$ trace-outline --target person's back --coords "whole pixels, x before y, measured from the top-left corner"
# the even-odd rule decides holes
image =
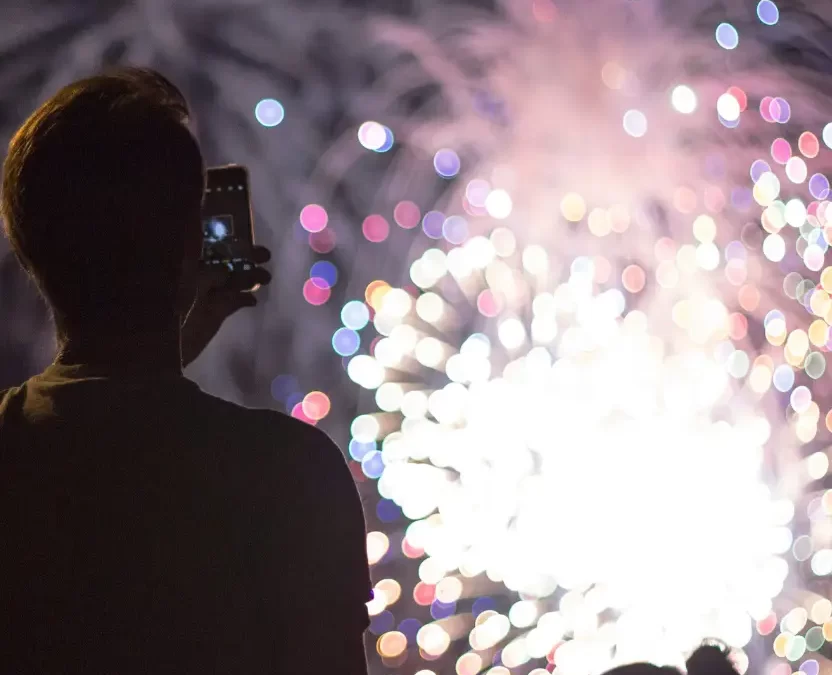
[[[361,508],[339,451],[312,428],[275,412],[247,410],[210,396],[185,378],[98,377],[82,368],[53,366],[0,401],[0,471],[4,488],[0,493],[0,567],[3,571],[3,616],[10,622],[1,632],[5,673],[309,673],[333,663],[332,641],[364,619],[358,613],[369,596],[361,564],[363,532],[355,530],[357,519],[342,517]],[[343,569],[345,559],[358,563],[353,569]]]
[[[102,274],[106,261],[90,273],[76,259],[76,277],[62,270],[67,290],[38,254],[24,208],[8,201],[21,191],[10,178],[4,184],[4,210],[14,249],[54,308],[60,348],[55,364],[19,387],[0,393],[0,655],[3,672],[22,674],[148,675],[220,673],[254,675],[270,673],[367,673],[361,635],[368,622],[365,604],[370,597],[362,507],[343,455],[322,432],[274,411],[246,409],[204,393],[181,374],[180,340],[195,343],[194,357],[227,315],[249,301],[227,296],[229,306],[217,310],[218,296],[200,318],[199,299],[189,319],[203,334],[191,336],[167,320],[170,307],[131,305],[131,280],[112,301],[106,288],[89,303],[77,278]],[[151,278],[146,287],[150,298],[163,287]],[[7,161],[6,178],[16,170],[14,161]],[[193,255],[199,243],[194,231]]]

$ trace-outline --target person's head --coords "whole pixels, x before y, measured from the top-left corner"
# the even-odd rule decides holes
[[[738,675],[729,656],[730,652],[728,648],[717,644],[706,643],[697,648],[686,661],[686,670],[688,675]],[[603,675],[681,675],[680,671],[671,666],[658,666],[648,663],[633,663],[614,668],[608,671]]]
[[[204,164],[198,144],[187,127],[189,111],[181,91],[155,71],[124,67],[68,84],[34,112],[12,138],[2,172],[2,214],[11,247],[51,307],[60,332],[69,332],[94,326],[99,330],[112,331],[154,328],[176,316],[192,291],[191,278],[200,254],[201,240],[200,208],[204,189]]]

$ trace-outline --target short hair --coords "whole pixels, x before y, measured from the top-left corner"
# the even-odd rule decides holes
[[[187,247],[199,231],[199,211],[204,192],[204,163],[198,144],[188,128],[189,109],[181,92],[167,79],[151,69],[118,68],[69,84],[38,108],[13,136],[3,168],[1,210],[11,247],[51,307],[58,324],[126,319],[144,311],[151,320],[175,307],[177,290]]]

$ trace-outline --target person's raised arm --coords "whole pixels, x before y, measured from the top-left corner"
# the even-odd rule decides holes
[[[195,289],[196,296],[184,320],[181,335],[182,366],[186,367],[198,357],[217,333],[226,319],[239,310],[245,307],[253,307],[257,305],[257,298],[251,290],[271,282],[271,274],[262,266],[271,259],[271,252],[263,246],[254,246],[252,257],[255,267],[247,272],[230,273],[224,266],[209,266],[200,264]]]

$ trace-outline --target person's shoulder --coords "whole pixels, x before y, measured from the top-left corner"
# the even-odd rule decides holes
[[[233,424],[242,431],[246,430],[266,441],[270,440],[285,445],[289,444],[304,448],[312,449],[329,454],[333,452],[343,460],[341,451],[326,433],[316,427],[281,412],[272,409],[247,407],[212,395],[200,390],[203,401],[211,409],[215,420],[227,420],[228,424]]]
[[[247,414],[257,419],[256,429],[259,439],[270,439],[267,443],[272,445],[265,450],[271,455],[277,448],[283,470],[297,478],[294,488],[297,498],[314,501],[315,508],[331,515],[333,508],[342,513],[342,518],[352,519],[357,527],[364,528],[363,509],[357,489],[345,455],[334,441],[323,430],[278,411],[266,409],[246,409]]]
[[[298,444],[306,448],[324,450],[333,450],[342,458],[341,451],[325,432],[316,427],[279,411],[259,408],[250,408],[249,413],[257,417],[259,424],[269,432],[279,437],[292,439]]]

